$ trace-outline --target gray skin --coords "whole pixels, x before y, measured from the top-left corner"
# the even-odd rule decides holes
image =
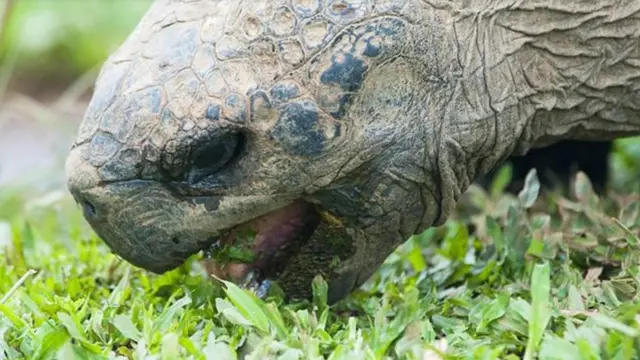
[[[68,188],[83,209],[87,220],[112,251],[134,265],[159,274],[180,266],[189,256],[217,244],[228,230],[298,201],[315,206],[301,218],[324,216],[312,237],[285,255],[239,269],[231,278],[236,282],[279,265],[266,277],[279,281],[291,296],[308,296],[313,274],[322,274],[329,284],[331,302],[342,299],[368,279],[393,250],[412,235],[444,223],[469,185],[509,157],[564,140],[602,141],[640,134],[640,3],[636,0],[529,0],[525,1],[447,0],[157,0],[124,44],[106,61],[66,165]]]

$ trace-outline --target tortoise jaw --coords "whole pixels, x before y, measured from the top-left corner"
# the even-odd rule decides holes
[[[321,221],[321,217],[313,205],[304,201],[296,201],[291,204],[231,228],[205,249],[205,257],[200,261],[205,270],[210,276],[231,281],[242,286],[253,289],[259,294],[266,294],[267,279],[277,278],[287,265],[288,261],[311,237]]]
[[[326,208],[327,204],[314,198],[306,200],[276,196],[255,196],[225,197],[214,207],[191,198],[178,196],[164,184],[152,181],[126,181],[99,186],[85,187],[72,186],[71,190],[78,202],[90,204],[85,217],[98,236],[108,245],[112,252],[137,267],[159,274],[178,268],[193,255],[224,245],[238,245],[234,237],[241,230],[253,229],[256,235],[252,241],[248,241],[250,253],[258,256],[254,259],[239,261],[220,261],[215,256],[200,261],[208,273],[241,285],[260,288],[266,279],[275,280],[289,298],[309,298],[313,278],[319,274],[328,281],[330,290],[342,297],[352,289],[358,278],[361,259],[356,250],[360,247],[361,240],[338,223],[344,219],[333,218]]]

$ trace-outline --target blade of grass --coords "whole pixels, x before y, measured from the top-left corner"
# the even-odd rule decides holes
[[[0,300],[0,304],[5,304],[12,295],[29,277],[37,273],[37,271],[32,269],[29,269],[9,290]]]
[[[538,351],[542,338],[544,332],[550,319],[549,301],[550,295],[550,268],[548,263],[544,264],[536,264],[533,269],[531,280],[531,292],[532,302],[531,315],[529,321],[529,326],[528,341],[524,358],[526,360],[533,360],[534,354]]]

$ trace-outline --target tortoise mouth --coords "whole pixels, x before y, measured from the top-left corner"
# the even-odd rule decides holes
[[[275,278],[286,268],[288,260],[299,251],[310,238],[321,223],[322,218],[314,205],[304,201],[298,200],[284,207],[230,228],[204,249],[205,256],[200,262],[208,274],[250,288],[263,288],[266,279]]]

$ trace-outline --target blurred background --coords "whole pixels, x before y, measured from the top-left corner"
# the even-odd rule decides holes
[[[103,61],[127,37],[153,0],[0,0],[2,22],[0,45],[0,196],[10,188],[20,187],[59,188],[62,184],[64,158],[88,103],[96,76]],[[638,180],[637,171],[640,160],[640,143],[635,138],[618,142],[616,152],[613,156],[613,182]]]
[[[152,0],[0,0],[1,37],[0,50],[0,194],[6,188],[25,187],[49,188],[62,186],[64,157],[73,139],[77,127],[90,98],[93,85],[101,64],[106,58],[126,37],[135,26],[150,4]]]

